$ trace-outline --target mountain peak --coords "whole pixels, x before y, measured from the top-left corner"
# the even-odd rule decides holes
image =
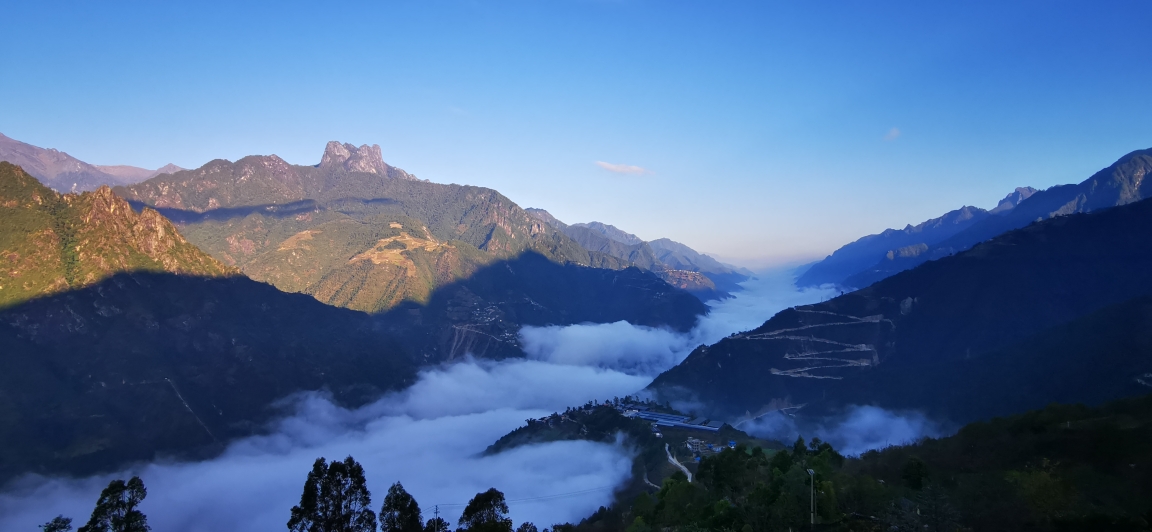
[[[386,164],[383,160],[380,146],[376,144],[370,146],[366,144],[357,147],[350,143],[341,143],[337,141],[328,141],[319,168],[339,167],[350,172],[360,172],[369,173],[401,179],[413,180],[415,177],[399,169]]]
[[[989,211],[991,214],[997,214],[1008,211],[1016,207],[1019,203],[1032,196],[1037,190],[1031,187],[1017,187],[1014,191],[1001,200],[996,207]]]

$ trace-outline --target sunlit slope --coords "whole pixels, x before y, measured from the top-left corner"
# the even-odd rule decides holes
[[[223,264],[186,241],[169,221],[151,208],[135,213],[127,202],[117,197],[106,187],[87,193],[61,195],[48,188],[19,167],[0,161],[0,255],[3,265],[0,269],[0,307],[9,306],[35,297],[90,285],[116,272],[135,271],[166,272],[202,276],[223,276],[237,273],[235,269]]]
[[[371,312],[383,311],[405,300],[426,301],[434,288],[470,276],[481,267],[531,251],[556,262],[615,269],[627,266],[627,262],[603,253],[589,251],[564,234],[534,218],[498,192],[485,188],[424,182],[382,162],[350,164],[331,142],[321,164],[316,167],[291,165],[275,156],[252,156],[233,162],[218,160],[196,169],[160,177],[116,191],[138,203],[153,206],[179,223],[190,240],[224,262],[238,267],[247,275],[287,291],[307,293],[326,303]]]
[[[957,255],[937,260],[826,302],[782,311],[760,327],[695,350],[682,364],[658,377],[651,387],[669,397],[695,397],[735,418],[792,406],[806,405],[805,413],[840,407],[850,401],[907,407],[935,404],[934,394],[955,391],[953,405],[942,405],[940,413],[961,421],[996,414],[994,398],[1033,388],[1034,382],[1011,383],[982,376],[980,372],[944,372],[933,369],[962,360],[973,367],[1002,362],[984,357],[1018,356],[1028,350],[1005,350],[1010,346],[1104,308],[1152,293],[1152,238],[1152,200],[1091,213],[1062,216],[1005,234]],[[1147,352],[1128,347],[1108,356],[1138,363],[1118,365],[1118,374],[1077,387],[1086,399],[1117,397],[1092,391],[1102,386],[1120,395],[1135,392],[1138,364],[1152,365]],[[1071,350],[1051,357],[1038,356],[1052,371],[1096,357],[1095,350]],[[1020,406],[1034,407],[1056,399],[1037,392]],[[1023,379],[1045,379],[1043,371],[1016,373]],[[1096,334],[1133,334],[1137,331],[1098,329]],[[964,379],[931,387],[929,375],[936,379]],[[887,386],[873,386],[869,381],[882,377]],[[1117,389],[1115,382],[1127,382],[1130,386]],[[979,403],[984,408],[966,408]]]

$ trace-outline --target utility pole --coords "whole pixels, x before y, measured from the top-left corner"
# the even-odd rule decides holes
[[[815,473],[813,469],[807,469],[807,471],[810,476],[810,485],[811,489],[810,496],[810,504],[811,526],[814,531],[815,510],[814,491],[814,475]]]

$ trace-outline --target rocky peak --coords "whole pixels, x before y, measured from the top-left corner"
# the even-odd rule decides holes
[[[390,166],[383,161],[380,145],[363,145],[357,147],[349,143],[341,143],[337,141],[329,141],[326,146],[320,165],[321,168],[340,167],[347,171],[369,173],[401,179],[414,179],[414,177],[399,169]]]
[[[999,214],[1010,210],[1014,208],[1022,202],[1032,196],[1037,190],[1031,187],[1017,187],[1014,191],[1001,200],[996,207],[989,212],[993,214]]]

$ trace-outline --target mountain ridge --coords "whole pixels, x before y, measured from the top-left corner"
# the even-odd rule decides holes
[[[914,395],[900,396],[901,391],[928,393],[943,386],[911,386],[927,367],[941,368],[967,360],[983,360],[997,352],[1031,353],[1026,349],[1011,346],[1036,334],[1039,339],[1091,314],[1152,293],[1152,277],[1131,274],[1152,266],[1152,244],[1144,236],[1152,226],[1152,201],[1143,201],[1089,213],[1056,217],[1005,233],[970,249],[897,274],[862,289],[825,302],[783,310],[760,327],[694,350],[684,362],[658,377],[650,387],[667,398],[696,397],[735,417],[804,405],[811,414],[835,409],[846,400],[904,407],[929,401]],[[1031,381],[1008,386],[985,386],[976,381],[956,389],[960,396],[976,394],[993,398],[1033,385]],[[943,405],[941,412],[960,422],[990,415],[987,397],[982,412]],[[1101,379],[1077,392],[1088,395],[1113,386],[1114,379],[1130,380],[1136,376],[1128,371],[1110,381]],[[1083,350],[1046,363],[1069,367],[1083,363]],[[1140,358],[1130,350],[1107,355],[1120,367]],[[872,386],[872,375],[887,375],[886,386]],[[957,373],[934,370],[931,374],[947,380]],[[852,387],[875,392],[853,395],[845,391]],[[1042,373],[1016,373],[1042,380]],[[976,402],[956,399],[956,405]]]
[[[89,285],[115,273],[129,271],[157,271],[206,276],[231,276],[240,272],[219,262],[187,242],[170,222],[153,209],[145,209],[138,213],[106,186],[80,194],[58,194],[18,167],[7,162],[0,162],[0,257],[4,258],[6,268],[0,269],[0,307],[10,305],[48,294]]]

